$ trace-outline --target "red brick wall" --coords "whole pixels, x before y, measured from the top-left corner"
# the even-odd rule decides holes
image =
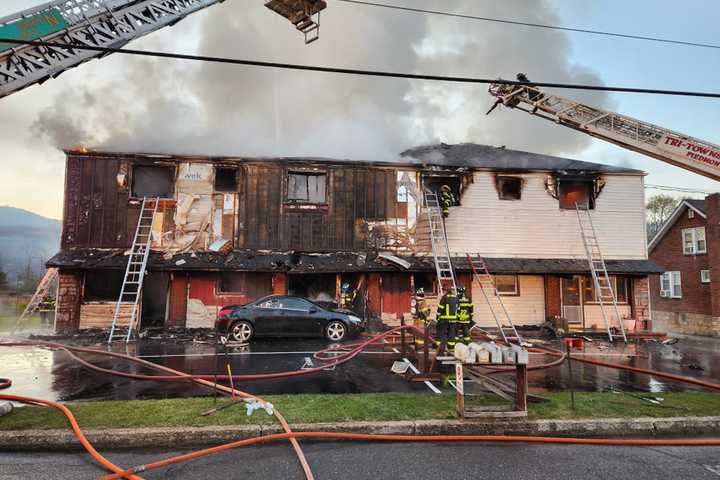
[[[649,287],[649,277],[640,277],[636,278],[632,278],[632,313],[634,319],[641,321],[637,324],[638,328],[646,329],[650,329],[650,326],[646,323],[650,320]]]
[[[687,228],[706,226],[706,220],[696,213],[694,219],[689,219],[686,210],[649,254],[649,258],[667,271],[681,271],[682,299],[660,298],[660,275],[651,275],[650,282],[650,289],[652,309],[656,311],[705,314],[711,315],[711,290],[709,284],[702,284],[700,278],[700,271],[709,269],[709,254],[693,255],[683,255],[682,229]],[[710,233],[706,228],[706,236],[709,252],[713,252],[713,246],[719,247],[710,240]]]
[[[79,327],[80,317],[80,308],[82,277],[82,273],[78,272],[59,271],[59,284],[56,305],[55,333],[76,331]]]

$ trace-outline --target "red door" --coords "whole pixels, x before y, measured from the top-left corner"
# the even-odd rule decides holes
[[[382,313],[396,314],[400,319],[404,313],[410,312],[411,296],[410,275],[405,273],[382,273]]]

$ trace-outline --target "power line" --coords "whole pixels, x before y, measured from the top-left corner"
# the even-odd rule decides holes
[[[645,184],[645,188],[650,189],[669,191],[675,191],[685,193],[689,193],[709,195],[713,192],[711,192],[695,189],[669,186],[661,185]]]
[[[0,42],[5,43],[67,49],[86,50],[109,54],[115,53],[129,55],[148,57],[177,59],[203,62],[305,71],[377,77],[399,78],[404,79],[474,84],[489,84],[500,83],[511,85],[526,86],[527,83],[497,79],[419,74],[384,71],[353,69],[294,64],[209,56],[131,49],[124,49],[84,45],[75,43],[67,44],[34,40],[23,40],[7,38],[0,38]],[[534,86],[539,87],[593,91],[597,91],[695,97],[712,98],[720,98],[720,93],[639,88],[541,82],[532,82]]]
[[[563,31],[613,37],[680,45],[716,49],[720,49],[720,45],[663,38],[619,33],[587,29],[576,28],[503,19],[462,14],[394,5],[357,0],[335,0],[338,1],[362,5],[427,14],[431,14],[452,17],[474,20],[515,25],[528,27]]]

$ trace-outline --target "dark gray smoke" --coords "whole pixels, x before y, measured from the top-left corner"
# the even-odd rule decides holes
[[[74,85],[58,96],[56,104],[40,113],[34,125],[37,132],[60,147],[87,143],[116,150],[209,154],[278,155],[317,155],[363,159],[393,159],[405,148],[427,142],[477,142],[554,154],[573,154],[585,147],[589,138],[517,112],[499,111],[486,118],[485,111],[493,104],[486,87],[348,76],[114,56],[80,68],[97,70],[99,79],[91,84]],[[585,67],[569,64],[570,45],[564,33],[424,15],[332,2],[323,15],[320,41],[306,47],[292,25],[257,2],[236,0],[215,6],[191,19],[132,46],[187,51],[177,41],[199,35],[198,54],[406,72],[512,78],[520,71],[539,81],[601,83],[599,77]],[[546,0],[445,0],[441,9],[537,22],[560,23]],[[599,106],[609,106],[606,94],[566,93]],[[412,6],[437,8],[437,2],[417,1]]]

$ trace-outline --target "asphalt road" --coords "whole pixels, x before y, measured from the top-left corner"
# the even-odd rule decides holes
[[[303,442],[303,447],[317,479],[439,479],[531,479],[535,480],[588,479],[679,480],[720,478],[720,447],[672,448],[514,445],[476,444],[390,444],[368,443],[317,443]],[[288,445],[276,444],[231,451],[160,470],[142,474],[145,479],[304,479],[297,461]],[[0,453],[0,480],[31,478],[37,480],[64,478],[87,479],[98,478],[103,472],[87,455],[71,453]],[[104,453],[113,461],[122,466],[138,465],[183,452],[120,451]]]

